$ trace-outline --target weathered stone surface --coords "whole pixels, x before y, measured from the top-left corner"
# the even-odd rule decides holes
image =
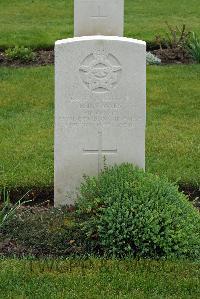
[[[56,85],[55,120],[55,206],[73,203],[76,197],[76,189],[80,184],[83,174],[92,175],[97,175],[103,165],[105,157],[107,165],[125,162],[133,163],[144,169],[145,165],[145,142],[146,94],[146,49],[145,42],[126,38],[98,36],[91,36],[57,41],[55,47],[55,80]]]
[[[124,0],[74,0],[74,35],[77,36],[99,35],[116,36],[123,36],[124,20]]]

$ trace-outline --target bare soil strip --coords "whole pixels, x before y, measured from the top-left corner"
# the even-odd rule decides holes
[[[15,202],[21,198],[24,197],[24,201],[25,200],[30,200],[32,201],[27,204],[33,206],[40,204],[43,206],[52,206],[53,204],[54,194],[54,190],[53,186],[48,186],[50,187],[35,187],[29,188],[27,187],[11,188],[9,192],[10,192],[10,198],[12,202]],[[179,186],[179,190],[188,196],[190,201],[193,202],[196,207],[200,209],[200,189],[196,187],[192,186]],[[25,198],[24,196],[26,194]]]
[[[33,52],[36,54],[34,61],[27,61],[15,60],[11,60],[6,57],[5,52],[4,50],[0,50],[0,67],[6,66],[7,67],[20,67],[41,66],[50,65],[54,64],[54,50],[52,49],[40,49]],[[156,56],[161,59],[163,65],[164,64],[188,64],[193,63],[192,59],[189,56],[187,52],[182,49],[178,48],[168,49],[170,48],[166,49],[155,49],[151,51]]]

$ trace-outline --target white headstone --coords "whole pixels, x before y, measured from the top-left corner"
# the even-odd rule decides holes
[[[55,122],[55,205],[72,204],[76,196],[76,191],[80,184],[83,174],[92,175],[97,175],[103,166],[104,156],[108,165],[125,162],[133,163],[141,168],[145,168],[145,146],[146,88],[146,49],[145,42],[126,38],[98,36],[67,39],[57,41],[55,47],[55,77],[56,83]]]
[[[124,0],[74,0],[74,36],[102,35],[113,36],[123,36],[124,18]]]

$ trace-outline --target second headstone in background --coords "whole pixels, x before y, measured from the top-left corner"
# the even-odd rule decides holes
[[[124,0],[74,0],[74,36],[78,37],[81,36],[97,35],[118,36],[123,36],[124,20]]]

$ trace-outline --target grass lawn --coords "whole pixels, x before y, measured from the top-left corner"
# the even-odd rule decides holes
[[[109,298],[146,299],[153,298],[157,299],[166,298],[187,298],[196,299],[200,298],[200,290],[199,286],[200,280],[200,264],[196,263],[182,262],[175,262],[137,261],[133,260],[125,261],[90,260],[82,261],[75,260],[61,261],[53,261],[49,260],[45,261],[35,261],[8,259],[0,260],[0,298],[64,298],[68,299],[77,298],[81,299],[90,298]]]
[[[46,67],[26,68],[0,68],[0,75],[1,86],[0,95],[0,167],[0,187],[6,186],[11,187],[45,187],[53,184],[53,123],[54,81],[53,66]],[[191,65],[189,66],[177,66],[147,67],[147,127],[146,152],[147,170],[161,175],[165,174],[172,180],[187,185],[197,186],[200,182],[200,141],[199,137],[200,130],[199,113],[200,103],[199,99],[200,87],[199,83],[200,65]]]
[[[7,47],[17,45],[28,45],[34,47],[48,47],[53,45],[55,40],[73,36],[73,0],[59,0],[55,1],[51,0],[14,0],[10,1],[6,0],[0,0],[0,18],[1,22],[0,31],[0,47]],[[125,0],[125,36],[133,37],[146,40],[153,40],[155,36],[166,31],[167,28],[165,22],[166,21],[175,26],[186,24],[188,29],[200,33],[199,19],[200,9],[199,0],[167,0],[163,0],[159,1],[155,0]]]

